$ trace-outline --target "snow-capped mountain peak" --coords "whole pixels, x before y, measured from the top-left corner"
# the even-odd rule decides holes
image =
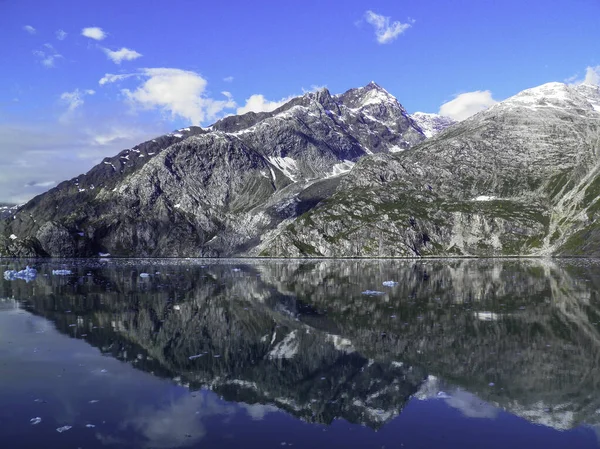
[[[352,109],[358,109],[383,106],[391,108],[405,110],[394,96],[373,81],[370,82],[370,83],[362,87],[351,89],[344,93],[336,96],[343,104]]]
[[[571,111],[579,109],[589,110],[591,109],[600,110],[600,95],[594,85],[577,85],[573,86],[558,82],[551,82],[536,87],[524,90],[517,94],[500,103],[501,107],[510,107],[515,106],[533,109],[546,108],[557,108]]]

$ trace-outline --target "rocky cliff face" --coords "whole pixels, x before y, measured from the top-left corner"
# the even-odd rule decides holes
[[[595,222],[600,205],[599,174],[600,111],[598,105],[598,87],[588,86],[571,87],[560,83],[551,83],[521,93],[448,129],[408,151],[396,154],[380,154],[362,159],[344,179],[334,195],[295,221],[265,236],[255,253],[264,255],[365,256],[475,255],[483,256],[521,254],[597,254],[598,231]]]
[[[227,117],[207,129],[191,127],[142,144],[105,160],[91,171],[36,197],[0,225],[0,255],[87,256],[105,252],[120,256],[229,256],[234,255],[360,257],[443,255],[597,255],[600,250],[600,228],[597,224],[600,188],[598,160],[600,132],[600,95],[598,86],[551,83],[525,91],[461,123],[451,125],[442,118],[417,114],[410,116],[392,95],[374,83],[336,96],[324,89],[293,99],[273,112]]]

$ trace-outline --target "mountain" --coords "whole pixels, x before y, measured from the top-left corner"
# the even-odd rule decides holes
[[[60,185],[26,204],[13,219],[4,222],[1,229],[0,253],[10,255],[88,256],[106,253],[122,256],[218,256],[243,253],[258,243],[262,234],[285,220],[300,215],[334,192],[341,178],[361,157],[375,153],[403,151],[424,140],[425,136],[396,99],[377,84],[372,83],[337,96],[324,89],[295,98],[271,113],[252,113],[224,118],[207,129],[196,127],[185,128],[126,150],[111,158],[107,158],[87,173]]]
[[[447,128],[457,123],[456,121],[448,117],[430,113],[417,112],[409,115],[418,126],[426,137],[432,137]]]
[[[224,118],[206,129],[189,127],[137,146],[105,160],[89,172],[36,197],[0,225],[0,255],[87,256],[105,252],[120,256],[221,256],[242,255],[287,257],[306,256],[343,257],[493,255],[600,255],[600,225],[596,224],[600,186],[598,159],[600,136],[600,95],[598,86],[551,83],[524,91],[464,121],[442,129],[450,123],[437,116],[409,115],[397,100],[374,82],[335,96],[325,88],[293,99],[271,113],[252,113]]]
[[[560,83],[551,83],[524,91],[442,132],[407,151],[395,154],[379,154],[361,159],[341,182],[335,194],[299,218],[265,235],[253,254],[276,256],[378,256],[467,255],[485,256],[504,255],[596,255],[600,254],[600,226],[597,219],[600,208],[600,118],[598,86],[570,86]]]

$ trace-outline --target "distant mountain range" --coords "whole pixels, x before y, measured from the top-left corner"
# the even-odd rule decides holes
[[[173,256],[380,257],[393,256],[596,255],[600,253],[599,197],[600,87],[552,83],[526,90],[458,124],[445,117],[420,113],[410,115],[392,95],[374,83],[333,96],[326,88],[295,98],[274,111],[226,117],[207,128],[191,127],[145,142],[104,161],[84,175],[63,183],[27,203],[0,224],[0,254],[19,256],[94,256],[104,252],[119,256]]]

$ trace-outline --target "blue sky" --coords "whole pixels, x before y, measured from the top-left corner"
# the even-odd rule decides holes
[[[334,93],[376,81],[399,99],[408,111],[435,112],[460,94],[475,93],[457,99],[474,102],[475,109],[508,97],[524,89],[552,81],[575,82],[600,71],[600,2],[596,0],[517,0],[355,1],[196,1],[0,0],[0,83],[0,152],[0,201],[24,201],[57,182],[84,172],[105,157],[147,138],[195,122],[206,126],[224,114],[272,108],[288,97],[324,85]]]

